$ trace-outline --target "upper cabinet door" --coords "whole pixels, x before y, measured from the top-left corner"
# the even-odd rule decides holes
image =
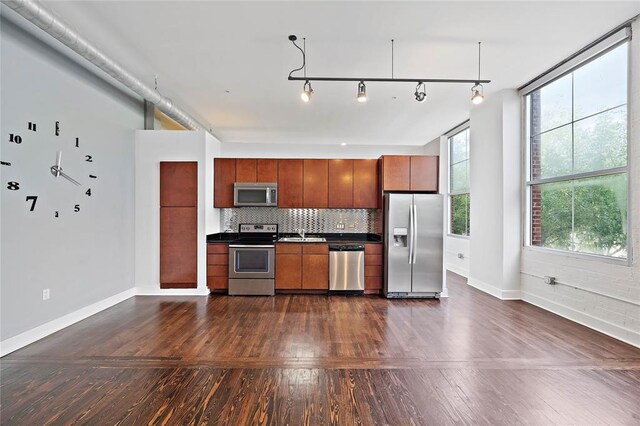
[[[250,158],[236,158],[235,173],[235,182],[250,182],[252,183],[257,181],[257,172],[256,159]]]
[[[374,159],[358,159],[353,161],[353,208],[378,208],[378,196],[379,192],[378,171],[378,160]]]
[[[197,171],[197,162],[160,162],[160,207],[193,207],[197,206],[197,188],[198,184]]]
[[[439,174],[439,156],[411,156],[411,191],[422,191],[437,192],[438,190]]]
[[[308,208],[328,208],[328,160],[324,159],[304,159],[304,179],[303,202],[303,207]]]
[[[232,158],[214,158],[214,207],[219,208],[229,208],[234,206],[234,199],[233,183],[235,182],[236,172],[236,159]]]
[[[278,207],[283,208],[301,208],[303,205],[303,160],[299,159],[280,159],[278,163]]]
[[[278,181],[278,159],[257,159],[257,182],[273,183]]]
[[[411,163],[410,156],[382,156],[382,175],[383,191],[410,191],[411,189],[410,181],[411,171]]]
[[[333,159],[328,161],[328,208],[350,208],[354,207],[353,203],[354,187],[354,160],[346,159]]]

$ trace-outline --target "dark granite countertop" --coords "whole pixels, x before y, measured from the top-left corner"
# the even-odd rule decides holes
[[[382,243],[382,236],[378,234],[366,233],[309,233],[308,236],[318,236],[323,237],[327,240],[326,243],[338,243],[342,244],[351,243]],[[222,243],[231,241],[238,238],[238,233],[232,232],[225,232],[223,233],[207,234],[207,243]],[[278,238],[289,237],[294,237],[299,235],[296,233],[281,233]],[[313,244],[311,243],[303,243],[306,244]]]

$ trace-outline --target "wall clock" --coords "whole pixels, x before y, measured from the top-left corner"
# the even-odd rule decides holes
[[[23,131],[12,132],[5,135],[2,149],[3,189],[9,192],[13,201],[21,202],[25,213],[44,212],[58,218],[64,215],[80,214],[84,205],[94,195],[92,187],[99,177],[93,169],[95,158],[87,152],[84,141],[78,136],[67,136],[60,121],[49,123],[26,122]]]

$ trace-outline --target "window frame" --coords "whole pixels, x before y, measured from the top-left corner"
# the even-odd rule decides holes
[[[631,266],[633,262],[633,241],[632,216],[633,198],[631,173],[633,161],[630,150],[631,142],[631,111],[638,106],[631,97],[632,63],[631,26],[624,25],[600,38],[571,57],[536,78],[519,89],[521,104],[523,156],[522,180],[523,184],[522,210],[523,236],[522,234],[523,250],[564,256],[584,260],[592,260],[624,266]],[[531,175],[531,142],[529,124],[527,96],[533,92],[546,86],[599,58],[626,43],[627,64],[626,123],[627,127],[626,142],[627,162],[625,166],[599,170],[532,180]],[[599,254],[532,245],[532,202],[531,198],[533,186],[547,183],[562,182],[569,182],[581,179],[614,175],[626,172],[627,180],[627,258],[620,258]],[[571,125],[587,117],[577,120],[566,123]],[[602,114],[607,110],[595,114]]]
[[[468,144],[467,158],[466,160],[470,166],[470,150],[471,145],[470,136],[470,121],[467,120],[452,129],[445,134],[447,147],[447,236],[457,238],[470,239],[471,235],[469,231],[467,235],[453,233],[451,228],[452,224],[451,217],[452,219],[452,196],[468,194],[470,202],[470,174],[469,177],[469,187],[467,191],[451,191],[451,170],[452,166],[451,149],[451,139],[462,132],[469,131]],[[470,207],[469,209],[469,218],[470,216]]]

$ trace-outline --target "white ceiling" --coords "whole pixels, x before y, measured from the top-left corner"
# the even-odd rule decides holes
[[[640,13],[640,2],[347,2],[288,2],[87,1],[81,2],[48,2],[46,6],[141,79],[153,87],[154,74],[158,76],[159,90],[209,126],[223,142],[321,144],[423,145],[469,117],[471,85],[427,85],[427,101],[419,103],[413,99],[414,84],[368,83],[369,101],[363,105],[355,101],[356,83],[313,83],[315,93],[311,103],[305,104],[299,99],[302,83],[286,81],[289,71],[300,66],[301,55],[286,38],[290,33],[307,38],[307,74],[319,76],[390,77],[390,39],[395,38],[395,77],[452,78],[476,79],[477,67],[477,41],[483,41],[482,77],[493,81],[485,86],[486,97],[504,88],[516,88],[626,20]]]

